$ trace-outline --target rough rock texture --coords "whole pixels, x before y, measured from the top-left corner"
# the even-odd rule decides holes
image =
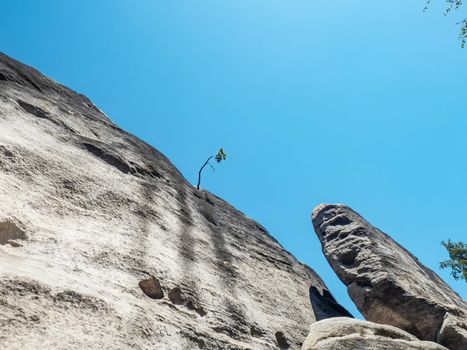
[[[466,325],[467,304],[458,295],[431,270],[420,263],[418,259],[398,244],[387,235],[376,228],[347,206],[339,205],[319,205],[313,212],[312,219],[315,230],[322,244],[323,251],[334,271],[346,285],[350,296],[366,319],[370,321],[396,326],[424,340],[437,341],[450,349],[467,350]]]
[[[303,345],[302,350],[442,350],[446,348],[436,343],[425,341],[421,341],[414,336],[393,326],[383,325],[375,323],[343,317],[328,319],[311,324],[310,332]]]
[[[35,70],[0,53],[0,349],[11,349],[251,349],[300,348],[308,332],[309,324],[317,319],[348,314],[335,301],[319,277],[283,249],[263,227],[216,196],[192,187],[165,156],[144,142],[120,129],[86,98],[43,76]]]

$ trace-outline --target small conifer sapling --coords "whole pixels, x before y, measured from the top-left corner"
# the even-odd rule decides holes
[[[198,175],[198,180],[197,187],[198,191],[200,189],[201,177],[202,172],[204,168],[208,165],[210,165],[212,169],[214,169],[212,165],[209,163],[212,158],[214,158],[215,159],[217,163],[219,163],[227,158],[227,154],[224,152],[223,148],[220,148],[220,149],[216,155],[214,156],[210,156],[203,165],[200,169]]]
[[[451,274],[455,280],[465,280],[467,283],[467,244],[460,242],[452,242],[449,238],[448,242],[442,242],[442,245],[447,249],[449,256],[449,260],[443,261],[440,264],[440,268],[444,269],[447,268],[451,270]]]

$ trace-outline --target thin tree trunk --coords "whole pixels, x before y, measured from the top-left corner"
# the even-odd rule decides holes
[[[197,188],[199,191],[200,187],[201,179],[201,175],[202,171],[204,168],[214,156],[210,156],[206,161],[202,167],[200,168],[198,178]]]

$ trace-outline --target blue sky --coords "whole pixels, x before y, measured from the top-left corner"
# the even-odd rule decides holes
[[[467,75],[467,49],[460,49],[456,21],[462,18],[462,12],[442,16],[444,1],[436,1],[427,13],[423,13],[424,0],[409,1],[239,0],[156,1],[150,0],[89,0],[71,1],[1,0],[0,50],[36,68],[64,84],[88,96],[118,124],[151,144],[167,155],[191,182],[195,184],[197,171],[206,158],[223,146],[230,158],[213,172],[206,170],[203,185],[264,225],[292,253],[319,273],[340,303],[358,315],[343,286],[325,260],[310,221],[311,210],[319,203],[346,203],[415,254],[422,262],[437,272],[465,299],[467,294],[464,282],[455,282],[446,271],[439,271],[438,263],[447,256],[439,241],[449,239],[466,241],[467,193],[467,128],[465,86]]]

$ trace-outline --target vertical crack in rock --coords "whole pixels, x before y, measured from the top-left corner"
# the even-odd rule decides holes
[[[187,284],[187,286],[194,295],[198,299],[197,291],[198,287],[194,278],[192,277],[196,275],[194,270],[197,259],[195,255],[196,247],[196,240],[194,236],[195,223],[192,211],[192,203],[188,197],[188,191],[185,186],[180,186],[177,191],[176,195],[178,207],[178,212],[177,212],[179,228],[178,242],[180,255],[179,260],[180,269],[182,273],[182,281]]]
[[[226,232],[223,228],[223,223],[217,216],[221,215],[216,212],[216,206],[212,199],[209,198],[209,194],[205,192],[205,200],[199,200],[200,211],[205,218],[214,225],[208,225],[208,230],[211,238],[214,244],[214,251],[216,258],[216,264],[220,273],[220,282],[223,290],[229,290],[230,297],[224,297],[223,306],[229,315],[228,320],[229,326],[225,327],[222,326],[217,328],[227,329],[230,327],[234,329],[234,335],[239,333],[244,335],[249,333],[249,329],[247,317],[243,309],[247,309],[244,305],[242,308],[232,302],[231,298],[239,302],[237,287],[238,274],[234,266],[235,265],[232,259],[232,255],[228,249],[225,237]],[[223,332],[227,334],[232,332]]]

